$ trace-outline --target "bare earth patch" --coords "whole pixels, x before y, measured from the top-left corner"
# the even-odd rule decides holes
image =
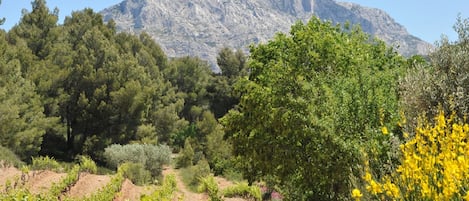
[[[128,200],[131,201],[135,201],[140,200],[141,195],[147,194],[151,194],[153,192],[154,188],[153,186],[145,186],[145,187],[134,185],[130,180],[126,179],[125,180],[122,184],[121,190],[118,195],[114,200],[115,201],[124,201]]]
[[[67,196],[74,198],[81,198],[86,197],[92,195],[92,193],[96,192],[110,182],[111,178],[110,176],[106,175],[97,175],[85,173],[81,173],[79,179],[75,185],[71,187],[70,191],[68,192]]]
[[[65,173],[58,173],[47,170],[43,170],[41,171],[34,171],[29,174],[28,182],[26,184],[26,188],[28,188],[31,193],[36,194],[40,194],[45,192],[54,184],[52,183],[57,183],[61,181],[67,174]]]
[[[5,187],[8,180],[12,185],[14,181],[15,182],[16,179],[19,179],[22,173],[22,172],[17,169],[13,167],[4,167],[0,168],[0,190],[2,193],[5,189]]]

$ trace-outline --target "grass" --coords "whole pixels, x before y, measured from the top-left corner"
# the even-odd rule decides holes
[[[193,192],[197,192],[197,189],[198,185],[193,183],[194,175],[193,168],[191,167],[185,167],[187,168],[183,168],[179,169],[180,175],[183,182],[188,189]]]

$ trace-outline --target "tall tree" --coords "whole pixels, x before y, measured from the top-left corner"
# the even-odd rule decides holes
[[[240,50],[234,51],[226,47],[221,49],[217,57],[217,62],[223,73],[215,75],[210,84],[207,90],[209,95],[210,101],[210,110],[214,113],[215,117],[219,118],[225,115],[232,108],[239,103],[239,94],[234,91],[234,86],[238,79],[242,77],[247,75],[247,66],[246,62],[247,58],[245,54]]]
[[[235,154],[242,159],[244,174],[251,182],[260,179],[266,179],[280,186],[288,200],[343,200],[348,198],[351,191],[350,186],[351,178],[359,173],[357,169],[362,149],[374,156],[386,153],[390,148],[375,145],[390,140],[391,136],[383,136],[379,131],[382,126],[392,126],[396,123],[397,101],[397,79],[406,61],[390,49],[386,48],[383,42],[371,39],[358,28],[343,30],[340,26],[325,22],[314,17],[306,24],[298,23],[292,26],[290,35],[278,34],[268,43],[251,47],[250,68],[250,76],[239,81],[236,88],[243,94],[238,109],[231,110],[222,120],[227,133],[233,144]],[[369,144],[374,144],[369,150]]]
[[[211,80],[211,71],[209,66],[207,62],[195,57],[183,57],[181,58],[177,58],[170,61],[167,68],[163,72],[166,78],[171,82],[173,86],[177,87],[178,92],[183,93],[184,97],[184,107],[182,112],[182,116],[186,119],[193,122],[196,119],[191,119],[190,115],[191,107],[196,106],[208,109],[209,103],[207,95],[207,88]]]
[[[42,102],[40,97],[36,92],[36,87],[32,82],[24,78],[21,69],[21,62],[13,57],[16,55],[29,53],[19,51],[14,47],[7,44],[5,39],[7,34],[0,30],[0,115],[0,145],[10,149],[20,156],[22,160],[30,161],[30,157],[37,155],[41,147],[43,136],[48,128],[57,122],[58,118],[49,118],[45,116]]]

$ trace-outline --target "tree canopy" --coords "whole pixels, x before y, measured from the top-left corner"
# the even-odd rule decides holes
[[[342,200],[349,196],[351,176],[357,173],[357,167],[360,156],[360,148],[373,141],[382,142],[380,128],[385,125],[395,126],[397,118],[392,115],[398,113],[397,96],[397,80],[401,69],[406,63],[404,59],[388,48],[380,41],[370,38],[357,28],[344,29],[340,26],[325,22],[313,17],[306,25],[300,22],[293,25],[289,35],[277,34],[269,43],[252,46],[249,65],[250,75],[238,82],[237,88],[242,94],[239,109],[231,111],[223,118],[227,133],[233,144],[235,154],[241,157],[245,174],[251,181],[268,178],[280,185],[289,199],[296,200]]]

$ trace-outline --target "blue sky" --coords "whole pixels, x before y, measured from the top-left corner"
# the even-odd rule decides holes
[[[465,0],[453,0],[449,1],[437,0],[339,0],[358,3],[364,6],[382,9],[388,13],[399,23],[405,26],[410,33],[428,42],[433,43],[441,38],[442,34],[448,36],[451,41],[457,39],[457,34],[453,31],[453,27],[459,12],[463,18],[469,18],[469,1]],[[69,16],[72,11],[80,10],[88,7],[98,11],[122,1],[120,0],[47,0],[48,5],[51,10],[57,6],[60,11],[60,18],[59,23],[63,22],[64,16]],[[7,30],[18,22],[23,8],[30,10],[31,8],[30,0],[2,0],[0,7],[0,17],[5,17],[7,20],[5,24],[0,27]]]

